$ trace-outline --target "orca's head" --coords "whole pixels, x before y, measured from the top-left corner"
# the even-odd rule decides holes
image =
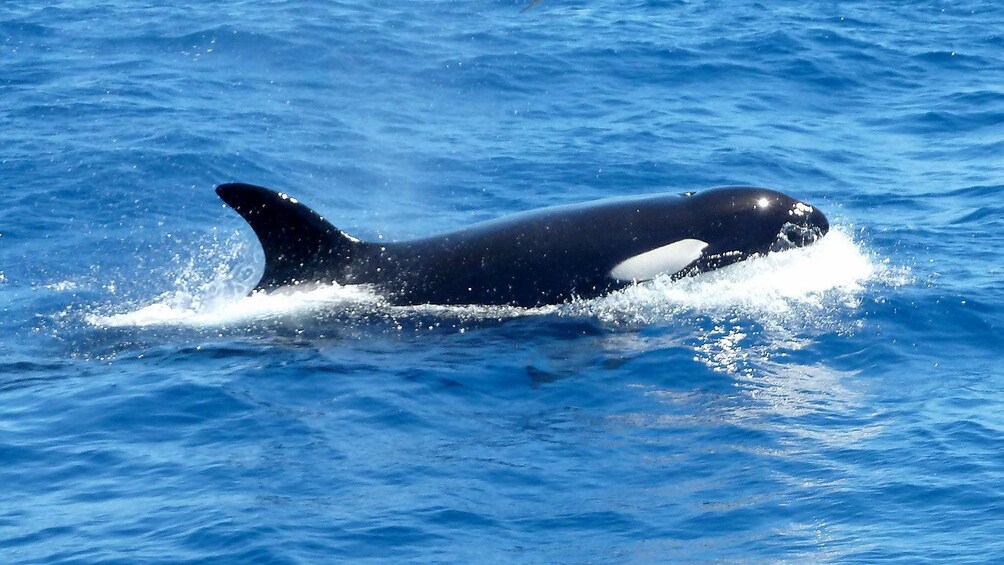
[[[829,229],[828,220],[818,208],[774,190],[752,187],[722,187],[696,193],[687,197],[695,205],[691,208],[696,216],[695,237],[709,244],[695,266],[701,271],[711,270],[756,255],[808,245],[825,235]]]

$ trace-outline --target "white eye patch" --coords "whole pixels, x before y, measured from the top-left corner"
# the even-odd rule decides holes
[[[696,239],[684,239],[631,257],[617,264],[610,272],[611,277],[620,281],[643,281],[650,280],[661,274],[673,274],[688,266],[699,258],[709,243]]]

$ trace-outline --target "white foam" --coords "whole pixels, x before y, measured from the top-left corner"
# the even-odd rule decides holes
[[[675,281],[662,277],[601,298],[533,309],[477,306],[433,306],[391,307],[366,287],[328,285],[288,289],[282,293],[245,295],[248,284],[245,267],[232,267],[233,258],[247,251],[242,244],[224,252],[224,261],[207,277],[194,274],[191,263],[180,269],[175,290],[163,294],[151,302],[114,313],[92,314],[86,318],[93,325],[108,327],[168,325],[219,327],[259,320],[339,312],[381,313],[393,317],[412,314],[463,318],[467,320],[496,319],[533,315],[586,316],[609,322],[651,323],[690,314],[724,318],[738,316],[775,319],[823,309],[833,304],[855,307],[868,283],[873,282],[897,286],[906,282],[906,272],[889,268],[887,264],[864,251],[846,229],[834,228],[828,235],[811,246],[748,260],[721,270]]]
[[[79,288],[79,284],[77,282],[70,280],[64,280],[44,285],[44,288],[55,291],[60,292],[75,290]]]
[[[662,276],[646,284],[635,285],[617,293],[573,306],[570,310],[583,314],[590,314],[609,321],[651,322],[687,313],[701,314],[717,318],[740,316],[762,319],[797,316],[820,311],[834,304],[849,307],[856,307],[869,282],[899,287],[909,279],[905,270],[891,268],[886,260],[881,260],[866,252],[847,231],[838,227],[813,245],[753,258],[723,269],[675,281]]]
[[[376,304],[380,302],[379,298],[367,288],[355,286],[323,285],[310,287],[291,288],[281,293],[267,294],[258,291],[248,296],[212,297],[199,296],[186,292],[167,293],[152,303],[132,311],[118,314],[89,316],[88,321],[95,325],[108,327],[167,325],[177,325],[203,327],[223,326],[284,317],[291,317],[334,309]]]

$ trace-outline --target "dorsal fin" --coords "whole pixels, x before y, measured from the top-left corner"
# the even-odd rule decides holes
[[[313,282],[336,282],[343,283],[347,266],[366,244],[340,231],[311,209],[285,194],[263,187],[240,183],[230,183],[218,186],[216,190],[221,199],[241,215],[252,228],[259,240],[265,255],[265,270],[254,290],[269,290],[293,284]]]

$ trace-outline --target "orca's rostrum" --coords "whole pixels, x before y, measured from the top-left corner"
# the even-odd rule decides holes
[[[253,185],[233,183],[218,186],[217,194],[249,223],[260,241],[265,257],[265,269],[254,290],[267,291],[304,283],[337,283],[341,285],[369,284],[393,304],[476,304],[530,307],[598,296],[663,274],[675,278],[713,270],[761,254],[809,244],[828,232],[829,224],[822,211],[779,192],[757,187],[721,187],[695,193],[643,196],[604,200],[528,211],[477,224],[440,235],[392,243],[365,242],[344,233],[309,208],[284,193]]]

